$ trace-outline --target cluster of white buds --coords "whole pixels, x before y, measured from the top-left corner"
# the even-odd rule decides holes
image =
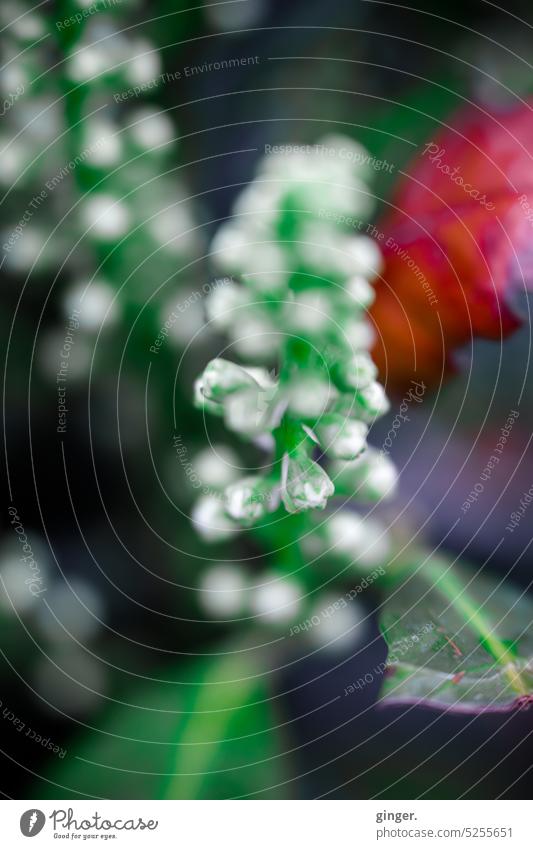
[[[188,189],[178,174],[168,175],[178,136],[171,114],[142,101],[164,83],[160,50],[123,16],[140,8],[137,0],[124,0],[120,3],[75,1],[65,19],[20,0],[7,0],[0,7],[0,44],[5,64],[0,82],[2,126],[0,130],[1,185],[6,191],[4,224],[1,232],[5,269],[14,275],[39,274],[61,269],[61,284],[67,279],[63,308],[65,319],[75,310],[81,312],[79,349],[97,332],[121,319],[131,303],[144,305],[149,297],[154,339],[176,307],[196,293],[196,272],[179,272],[204,251]],[[185,322],[173,320],[167,340],[181,347],[204,325],[202,312],[193,303]],[[113,250],[113,271],[103,267],[103,256]],[[53,42],[59,50],[59,56],[50,46]]]
[[[48,42],[50,22],[40,8],[15,0],[8,0],[0,5],[0,51],[2,55],[2,73],[0,77],[0,154],[2,165],[0,172],[0,186],[4,195],[3,204],[4,215],[0,243],[3,247],[4,268],[13,273],[25,273],[35,265],[47,270],[57,262],[64,245],[61,234],[54,240],[47,241],[47,229],[43,224],[42,208],[45,204],[49,193],[46,184],[64,163],[64,156],[58,150],[55,140],[61,137],[65,126],[61,112],[59,90],[54,94],[50,85],[50,67],[55,61]]]
[[[147,312],[154,338],[177,307],[197,293],[195,281],[199,272],[189,270],[191,261],[202,255],[204,247],[189,190],[179,174],[170,172],[179,134],[171,113],[145,102],[164,82],[160,49],[124,17],[140,8],[137,0],[95,3],[78,0],[72,4],[74,14],[63,19],[21,0],[7,0],[0,7],[0,44],[5,64],[0,82],[0,151],[2,158],[0,185],[5,191],[5,213],[0,235],[5,269],[15,276],[35,275],[61,270],[63,316],[60,327],[75,312],[78,320],[77,353],[86,345],[90,352],[96,334],[121,322],[129,306],[150,303]],[[173,319],[167,342],[183,347],[204,324],[204,317],[197,303],[192,303],[185,321]],[[86,374],[91,357],[83,357],[82,375]],[[43,368],[55,375],[58,362]],[[43,338],[43,360],[50,341]],[[112,252],[112,269],[103,261]]]
[[[67,61],[67,71],[71,80],[80,83],[89,81],[93,83],[98,82],[103,85],[110,80],[131,86],[142,86],[157,77],[161,71],[161,58],[155,45],[146,38],[125,32],[113,22],[111,14],[104,17],[99,15],[87,21],[82,37],[73,47]]]
[[[289,513],[325,508],[341,481],[337,494],[359,495],[362,501],[375,501],[393,493],[397,475],[391,462],[366,445],[371,424],[390,408],[369,351],[374,336],[366,312],[373,299],[372,282],[381,269],[380,249],[367,234],[364,224],[373,204],[365,179],[361,149],[349,139],[334,135],[306,148],[281,147],[261,161],[256,177],[237,199],[233,217],[219,229],[212,246],[212,257],[218,268],[234,279],[207,298],[207,319],[231,337],[230,353],[249,361],[243,365],[222,357],[211,361],[195,384],[195,403],[208,413],[222,416],[229,429],[274,451],[269,471],[233,482],[224,496],[225,517],[244,527],[251,527],[281,506]]]
[[[19,662],[28,665],[27,674],[35,690],[50,709],[61,710],[68,714],[84,715],[107,694],[109,684],[106,669],[93,653],[94,642],[101,635],[106,616],[104,599],[94,585],[77,576],[56,576],[49,543],[34,529],[26,531],[20,526],[13,538],[2,537],[0,541],[0,618],[24,619],[27,630],[39,651],[34,654],[26,646]]]
[[[293,620],[301,610],[305,599],[305,589],[297,579],[272,572],[253,577],[239,563],[218,563],[210,566],[202,576],[200,590],[200,599],[202,606],[212,618],[227,619],[254,616],[273,625],[284,625]]]
[[[223,562],[210,564],[201,576],[199,590],[199,603],[212,622],[232,623],[252,619],[290,637],[297,637],[306,641],[310,650],[318,648],[334,652],[342,652],[353,649],[360,643],[365,631],[366,612],[352,596],[336,596],[330,593],[319,594],[318,598],[307,593],[305,586],[299,578],[273,570],[254,575],[240,563]]]

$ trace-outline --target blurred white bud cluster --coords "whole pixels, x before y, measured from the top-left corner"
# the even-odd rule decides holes
[[[79,146],[84,156],[83,168],[92,186],[76,207],[77,224],[82,243],[97,253],[110,249],[114,254],[114,265],[120,264],[120,286],[116,287],[115,312],[126,308],[128,303],[143,304],[155,295],[153,305],[158,311],[154,332],[167,321],[169,310],[195,293],[193,272],[188,269],[190,262],[201,252],[202,242],[187,188],[178,175],[168,173],[177,149],[178,132],[171,113],[139,101],[140,94],[156,90],[163,82],[161,59],[158,47],[147,39],[134,34],[107,15],[99,15],[89,20],[80,39],[72,49],[68,61],[68,73],[71,79],[87,91],[87,115],[84,120]],[[184,340],[179,332],[179,315],[169,339],[180,345],[204,322],[198,310],[191,309],[187,318],[188,337]],[[102,289],[97,285],[98,298],[103,308]],[[183,285],[179,272],[186,267],[183,277],[187,285]],[[111,315],[107,309],[102,314],[108,322]],[[73,283],[73,292],[79,291],[79,283]],[[68,294],[68,307],[74,299]],[[82,310],[88,310],[85,297]]]
[[[37,6],[16,0],[7,0],[0,5],[0,52],[2,56],[2,73],[0,77],[0,188],[2,195],[3,218],[0,239],[5,268],[16,273],[25,273],[36,264],[42,269],[50,269],[57,261],[65,244],[61,234],[53,245],[48,242],[42,212],[48,193],[46,183],[64,164],[64,153],[54,142],[63,132],[65,126],[59,103],[59,94],[54,96],[49,74],[51,64],[55,61],[49,43],[50,23],[43,11]]]
[[[79,576],[57,575],[57,568],[49,545],[34,529],[26,531],[20,524],[15,526],[17,538],[4,537],[0,544],[0,622],[7,618],[20,621],[29,637],[24,649],[25,655],[19,663],[28,663],[31,686],[40,705],[67,716],[82,716],[101,704],[108,693],[109,683],[107,670],[94,648],[105,627],[106,612],[103,597],[93,584]],[[27,657],[28,645],[34,646],[35,652]]]
[[[370,283],[381,270],[382,260],[378,246],[366,233],[365,223],[373,207],[373,199],[365,180],[366,173],[359,145],[341,136],[326,136],[315,146],[279,146],[262,159],[255,177],[236,200],[232,216],[219,230],[212,244],[212,258],[217,268],[244,283],[244,288],[224,287],[208,305],[208,318],[231,337],[236,354],[252,361],[273,363],[289,339],[301,339],[319,351],[328,345],[330,356],[335,356],[339,347],[345,353],[369,348],[374,336],[364,314],[374,297]]]
[[[105,703],[109,690],[109,670],[98,654],[96,640],[104,633],[106,612],[103,598],[94,585],[79,577],[62,576],[51,583],[36,616],[36,633],[40,646],[44,648],[43,654],[36,663],[33,674],[33,686],[41,702],[51,710],[67,716],[84,716]]]
[[[68,75],[74,82],[97,82],[103,85],[111,78],[118,84],[133,86],[148,83],[161,73],[161,59],[155,44],[142,36],[126,32],[112,20],[112,15],[104,15],[98,14],[90,18],[83,30],[83,35],[74,45],[67,60]]]
[[[332,593],[319,594],[318,600],[314,597],[309,597],[304,584],[297,577],[285,575],[281,572],[273,570],[254,575],[240,563],[223,562],[211,564],[202,574],[199,590],[200,605],[212,621],[233,622],[252,619],[258,624],[286,633],[287,637],[301,636],[314,648],[326,648],[331,651],[340,652],[354,649],[360,642],[365,630],[365,612],[361,605],[348,595],[337,597]]]
[[[387,529],[378,519],[355,512],[351,499],[371,505],[393,495],[398,475],[390,459],[367,444],[372,423],[390,409],[369,351],[374,337],[366,311],[374,299],[372,283],[381,270],[381,253],[364,225],[373,205],[362,162],[369,160],[360,146],[346,138],[330,135],[314,146],[278,146],[261,161],[256,176],[238,198],[231,219],[221,227],[212,244],[212,260],[227,282],[214,290],[205,303],[208,322],[231,339],[224,356],[210,361],[195,384],[195,404],[206,413],[221,417],[229,430],[264,451],[254,474],[239,474],[236,461],[233,478],[215,492],[203,493],[193,508],[192,520],[199,534],[211,545],[230,540],[243,528],[251,532],[270,552],[271,570],[255,572],[253,566],[226,562],[212,565],[201,577],[200,601],[207,615],[216,620],[254,619],[258,624],[290,630],[290,635],[303,634],[316,648],[351,649],[363,638],[365,614],[355,595],[384,573],[391,545]],[[339,598],[324,596],[313,575],[313,564],[326,575],[337,569],[339,576],[360,575],[357,587]],[[329,503],[334,495],[342,500]]]
[[[141,6],[136,0],[97,4],[79,0],[71,17],[60,18],[60,9],[42,9],[18,0],[8,0],[0,6],[0,45],[4,64],[1,81],[0,182],[3,198],[3,222],[0,234],[3,268],[12,276],[39,286],[42,274],[54,275],[54,289],[61,287],[63,315],[57,330],[45,330],[40,341],[42,370],[55,377],[66,322],[76,324],[70,374],[84,378],[88,374],[95,337],[109,328],[116,330],[130,306],[150,304],[146,312],[154,338],[175,313],[168,341],[182,348],[205,322],[199,303],[200,273],[197,258],[203,254],[203,243],[189,191],[174,163],[179,135],[172,114],[146,101],[165,83],[159,48],[125,17]],[[181,314],[191,298],[186,318]]]
[[[265,522],[282,505],[289,514],[324,509],[332,495],[355,496],[365,502],[375,502],[393,494],[397,475],[391,462],[366,444],[372,423],[390,407],[369,351],[374,336],[366,312],[374,297],[372,283],[381,268],[381,252],[363,226],[372,208],[372,197],[365,180],[361,148],[349,139],[330,135],[314,146],[276,148],[260,162],[256,177],[237,199],[232,218],[221,227],[212,244],[212,257],[218,268],[234,280],[213,292],[205,304],[209,321],[230,336],[229,354],[244,359],[243,365],[223,357],[211,361],[195,384],[195,402],[202,410],[223,417],[226,426],[240,436],[273,449],[272,464],[267,472],[233,481],[198,529],[212,541],[230,536],[238,526],[249,527]],[[345,523],[355,522],[357,537],[361,521],[346,511]]]
[[[391,545],[386,525],[374,517],[362,516],[349,507],[343,507],[320,521],[315,519],[312,523],[313,529],[302,543],[302,547],[309,556],[324,557],[331,561],[352,567],[359,574],[365,575],[386,563],[391,551]]]

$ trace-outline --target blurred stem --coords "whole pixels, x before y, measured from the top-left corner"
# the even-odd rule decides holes
[[[253,700],[262,677],[264,649],[252,647],[261,642],[259,631],[247,633],[245,639],[227,646],[227,652],[213,659],[206,669],[205,679],[198,688],[194,699],[179,731],[179,740],[176,744],[172,775],[166,780],[161,793],[161,798],[172,799],[202,799],[202,785],[204,778],[210,774],[209,768],[215,759],[213,752],[227,740],[230,723],[233,725],[240,715],[245,718],[246,711],[254,708]]]

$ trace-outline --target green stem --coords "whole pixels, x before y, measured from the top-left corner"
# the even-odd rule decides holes
[[[176,748],[171,778],[165,781],[160,798],[173,799],[202,799],[201,787],[204,777],[209,771],[209,766],[213,761],[213,750],[227,738],[230,723],[234,721],[236,712],[246,710],[258,686],[259,664],[256,651],[250,650],[247,640],[245,645],[240,644],[241,652],[236,645],[228,647],[228,653],[216,658],[207,666],[206,680],[201,683],[180,730],[180,738]]]

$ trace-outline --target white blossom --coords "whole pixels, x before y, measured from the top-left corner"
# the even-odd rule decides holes
[[[91,236],[96,237],[104,241],[113,241],[122,237],[127,233],[131,222],[129,210],[125,203],[112,195],[104,194],[93,194],[86,199],[82,208],[83,221]]]
[[[365,450],[368,426],[362,422],[343,417],[338,414],[326,414],[319,422],[314,429],[322,448],[330,457],[349,460],[355,458]]]
[[[226,617],[236,616],[244,611],[247,593],[247,582],[242,568],[238,564],[222,563],[211,566],[202,576],[200,590],[200,603],[206,612],[215,616]]]
[[[296,580],[288,576],[281,576],[275,573],[267,573],[261,576],[262,583],[252,589],[250,599],[252,611],[259,621],[275,624],[287,622],[293,620],[299,611],[304,590]]]
[[[302,451],[290,455],[286,453],[283,458],[282,483],[281,497],[288,512],[292,513],[310,509],[324,509],[327,503],[327,499],[334,494],[334,485],[325,471]]]
[[[240,474],[240,460],[235,451],[223,444],[213,444],[193,456],[192,465],[199,479],[204,486],[222,490],[236,480]]]
[[[239,530],[237,525],[226,513],[223,502],[217,497],[212,495],[202,495],[192,508],[191,520],[199,535],[207,542],[213,542],[222,541],[231,538]]]
[[[352,461],[334,463],[330,469],[336,488],[341,488],[344,493],[352,495],[362,501],[369,501],[373,502],[392,497],[396,491],[398,479],[398,475],[395,465],[387,456],[372,448],[368,448],[360,458]]]
[[[355,399],[357,411],[362,420],[369,423],[377,418],[386,414],[390,408],[390,405],[382,385],[376,381],[374,381],[356,393]]]
[[[241,366],[222,358],[217,358],[210,361],[202,374],[202,391],[209,400],[222,401],[230,394],[247,389],[257,389],[257,383]]]
[[[350,389],[359,391],[370,385],[375,379],[377,375],[377,368],[369,355],[364,352],[359,352],[348,359],[337,363],[333,371],[334,378],[339,386],[345,391]]]
[[[247,524],[251,524],[278,508],[280,501],[278,489],[262,476],[248,476],[227,487],[225,491],[226,512],[234,519]]]

